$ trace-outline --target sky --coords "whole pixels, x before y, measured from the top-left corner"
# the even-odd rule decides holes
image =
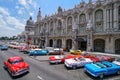
[[[60,5],[63,9],[65,9],[66,10],[74,8],[74,6],[80,3],[82,1],[80,0],[0,0],[0,37],[3,36],[7,36],[9,37],[16,36],[22,32],[23,32],[25,28],[26,22],[29,18],[31,15],[34,22],[35,22],[37,18],[37,14],[40,7],[41,10],[41,14],[43,18],[46,15],[51,15],[57,13],[57,10]],[[90,0],[82,0],[87,2]]]

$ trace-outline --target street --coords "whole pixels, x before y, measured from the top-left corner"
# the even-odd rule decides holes
[[[0,51],[0,80],[99,80],[99,78],[95,78],[86,73],[84,73],[84,68],[80,68],[75,70],[67,70],[64,66],[64,64],[60,64],[50,65],[48,61],[49,60],[40,60],[42,61],[34,59],[34,57],[32,58],[26,54],[21,53],[23,52],[19,52],[19,50],[15,49],[9,49],[6,51]],[[6,71],[3,67],[3,62],[9,58],[9,57],[14,56],[18,56],[16,55],[22,56],[27,63],[28,61],[28,63],[30,67],[30,72],[14,78],[11,77],[8,71]],[[108,76],[104,77],[104,80],[116,80],[120,79],[120,76],[118,75],[111,75],[113,76]],[[41,57],[43,56],[38,56]]]

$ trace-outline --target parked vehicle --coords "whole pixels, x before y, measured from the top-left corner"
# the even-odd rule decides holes
[[[47,55],[48,54],[48,50],[40,49],[33,49],[29,51],[29,54],[30,56],[35,55]]]
[[[86,53],[87,54],[83,54],[81,55],[85,58],[88,58],[92,60],[94,62],[99,62],[100,61],[99,58],[98,59],[95,55]]]
[[[27,45],[23,45],[25,46],[21,46],[19,49],[19,51],[24,52],[28,50]]]
[[[51,55],[59,55],[64,54],[64,52],[62,48],[55,48],[51,47],[47,47],[44,49],[48,50],[48,54]]]
[[[71,59],[66,59],[64,63],[67,68],[71,68],[75,69],[81,67],[82,67],[86,64],[94,62],[90,59],[88,58],[73,58]]]
[[[82,57],[79,55],[58,55],[54,56],[50,56],[49,58],[49,62],[50,64],[57,63],[64,63],[65,59],[68,59],[78,57]]]
[[[96,55],[98,56],[94,56],[96,57],[101,61],[110,61],[111,62],[115,60],[115,58],[107,55]]]
[[[71,54],[78,55],[82,54],[82,51],[80,50],[72,50],[71,48],[70,52]]]
[[[120,59],[115,59],[117,60],[113,61],[113,63],[119,65],[120,67]]]
[[[110,75],[118,73],[116,74],[120,74],[120,66],[117,65],[111,62],[105,61],[102,62],[98,62],[89,64],[86,64],[84,68],[85,72],[87,72],[91,75],[95,77],[99,77],[102,78],[106,75]]]
[[[12,76],[13,77],[20,75],[24,73],[29,72],[29,67],[28,63],[24,61],[22,57],[18,56],[14,56],[16,57],[11,57],[6,61],[4,63],[4,68],[8,70]]]
[[[4,45],[3,44],[0,48],[2,49],[0,50],[8,50],[8,46]]]

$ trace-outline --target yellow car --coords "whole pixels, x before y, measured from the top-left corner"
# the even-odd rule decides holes
[[[82,52],[81,50],[70,50],[70,53],[75,55],[79,55],[83,53]]]

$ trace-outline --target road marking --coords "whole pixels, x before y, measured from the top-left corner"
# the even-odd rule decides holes
[[[45,80],[40,76],[38,74],[37,78],[41,80]]]

